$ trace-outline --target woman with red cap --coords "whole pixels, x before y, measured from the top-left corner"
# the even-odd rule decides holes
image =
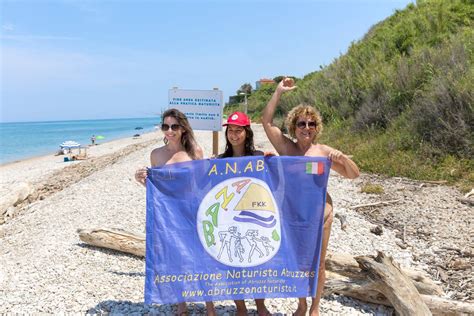
[[[234,112],[229,117],[227,121],[223,126],[226,126],[225,134],[226,138],[226,145],[224,153],[218,156],[218,158],[264,155],[263,151],[255,150],[253,136],[254,134],[250,126],[250,120],[247,115],[241,112]]]
[[[224,153],[220,154],[217,158],[239,157],[246,156],[263,156],[264,152],[255,149],[253,138],[254,134],[251,128],[251,122],[247,115],[241,112],[233,112],[228,118],[227,122],[222,126],[226,126],[225,134],[226,138],[226,145]],[[264,303],[264,299],[255,299],[258,315],[271,315]],[[247,309],[244,300],[235,300],[237,311],[236,315],[241,316],[247,315]]]

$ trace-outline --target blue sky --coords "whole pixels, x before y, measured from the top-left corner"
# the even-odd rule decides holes
[[[218,86],[223,92],[226,101],[243,83],[250,82],[253,87],[258,79],[286,75],[302,76],[332,62],[337,57],[345,52],[352,41],[360,39],[371,26],[389,16],[397,9],[403,9],[411,1],[379,0],[311,1],[230,0],[200,1],[160,0],[154,1],[110,0],[104,1],[46,0],[0,0],[0,36],[1,62],[0,66],[1,122],[144,117],[156,115],[167,104],[168,90],[173,87],[208,90]]]

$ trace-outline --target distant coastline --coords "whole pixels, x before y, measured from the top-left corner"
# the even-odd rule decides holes
[[[12,122],[0,123],[0,165],[2,166],[20,161],[26,160],[52,154],[58,151],[60,143],[69,140],[75,141],[86,147],[92,143],[90,139],[92,135],[100,135],[105,138],[96,141],[96,144],[102,144],[114,140],[127,137],[132,137],[136,134],[142,134],[154,131],[156,125],[160,125],[160,117],[148,117],[145,118],[86,120],[51,121],[31,122]]]

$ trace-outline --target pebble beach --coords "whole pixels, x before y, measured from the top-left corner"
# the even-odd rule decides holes
[[[43,156],[0,166],[0,196],[12,195],[18,187],[24,185],[34,188],[48,184],[70,172],[77,172],[73,183],[64,183],[59,187],[50,186],[52,190],[18,209],[10,208],[10,215],[0,227],[0,314],[36,314],[40,313],[63,314],[91,314],[173,315],[176,310],[176,305],[148,306],[144,304],[145,262],[142,258],[112,250],[89,246],[79,239],[77,229],[91,229],[101,227],[119,228],[132,232],[145,234],[145,189],[134,180],[135,169],[149,165],[149,155],[152,149],[161,146],[163,137],[161,131],[154,131],[135,139],[128,137],[89,148],[89,158],[84,161],[64,162],[61,156]],[[380,251],[392,256],[400,265],[429,271],[428,264],[417,257],[441,245],[412,239],[404,240],[411,246],[404,249],[399,246],[399,232],[386,227],[381,235],[372,234],[369,229],[375,226],[364,215],[353,210],[351,206],[367,203],[377,197],[361,193],[360,184],[375,176],[363,175],[357,180],[347,180],[332,172],[328,190],[332,195],[335,212],[345,215],[350,226],[343,232],[338,219],[334,219],[329,246],[331,251],[356,255],[373,255]],[[326,315],[392,315],[394,308],[371,304],[343,296],[331,295],[321,300],[321,314]],[[276,315],[291,315],[296,309],[297,299],[267,299],[267,306],[270,312]],[[472,212],[468,207],[458,203],[454,207],[465,217],[457,231],[469,233],[472,228]],[[254,124],[256,149],[274,151],[260,125]],[[212,141],[211,132],[199,132],[195,134],[207,158],[212,155]],[[433,195],[445,195],[449,203],[456,203],[454,197],[461,194],[451,187],[427,187]],[[233,315],[236,310],[232,301],[215,302],[218,315]],[[205,315],[205,307],[203,303],[189,303],[188,310],[190,315]],[[257,315],[254,302],[248,299],[247,304],[250,314]],[[448,244],[466,248],[464,241],[448,240]],[[221,153],[224,147],[224,134],[220,131],[219,146]]]

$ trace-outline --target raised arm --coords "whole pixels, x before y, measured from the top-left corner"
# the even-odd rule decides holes
[[[264,109],[262,117],[262,123],[267,136],[274,147],[280,155],[286,155],[288,146],[294,144],[291,140],[285,136],[279,128],[273,124],[273,120],[275,111],[278,104],[281,96],[284,92],[294,90],[296,87],[292,78],[285,78],[278,84],[276,89],[270,100],[267,105]]]

